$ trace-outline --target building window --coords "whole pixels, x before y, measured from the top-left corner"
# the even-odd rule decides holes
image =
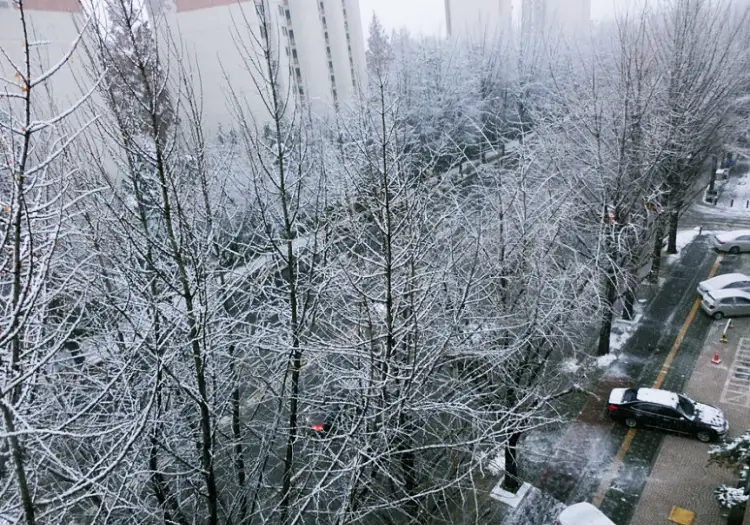
[[[300,79],[301,79],[301,71],[299,67],[295,68],[295,73],[297,78]]]
[[[332,61],[329,60],[328,65],[329,69],[332,70],[333,70],[333,65]]]
[[[280,5],[278,7],[279,15],[283,17],[285,13],[285,12],[284,8]]]
[[[296,49],[293,49],[292,51],[292,55],[295,60],[297,60],[298,57]]]
[[[286,19],[289,21],[291,20],[291,17],[289,9],[286,9],[285,12]]]
[[[282,26],[282,34],[288,37],[288,32],[286,27]]]

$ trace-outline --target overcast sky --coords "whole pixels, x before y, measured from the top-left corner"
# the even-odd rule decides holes
[[[405,26],[413,35],[445,33],[444,0],[359,0],[366,40],[367,29],[374,11],[387,31]],[[617,1],[626,3],[631,0],[592,0],[592,19],[601,19],[611,13],[613,3]],[[514,12],[520,12],[520,7],[514,5]],[[516,4],[521,0],[514,0]]]

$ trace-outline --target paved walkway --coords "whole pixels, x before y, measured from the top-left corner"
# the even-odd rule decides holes
[[[713,488],[723,483],[736,484],[736,476],[726,469],[713,465],[707,465],[707,452],[710,446],[691,439],[669,435],[664,438],[657,458],[642,494],[631,523],[635,525],[665,525],[672,506],[676,505],[697,513],[694,525],[714,525],[725,523],[720,509],[713,495]],[[729,330],[729,343],[721,344],[719,339],[725,323],[717,321],[713,322],[695,368],[684,391],[695,399],[720,407],[725,413],[730,423],[730,436],[738,435],[750,426],[750,378],[747,373],[750,355],[750,318],[733,321],[734,327]],[[713,365],[710,361],[716,350],[723,361],[720,365]]]
[[[635,332],[625,345],[620,360],[609,369],[594,388],[594,396],[589,398],[577,417],[565,430],[536,485],[556,498],[568,504],[592,499],[625,437],[626,429],[621,425],[614,425],[606,413],[606,398],[613,387],[652,384],[692,306],[698,281],[705,278],[715,260],[715,255],[707,249],[706,240],[703,236],[686,248],[681,260],[673,265],[666,282],[659,292],[647,306],[644,316]],[[629,522],[642,487],[648,475],[648,467],[659,445],[651,437],[643,435],[633,443],[632,459],[640,458],[640,463],[629,462],[612,482],[621,490],[608,491],[603,510],[619,525],[624,525]],[[695,361],[687,354],[674,361],[672,376],[685,378]],[[691,342],[696,335],[692,333],[682,335]]]

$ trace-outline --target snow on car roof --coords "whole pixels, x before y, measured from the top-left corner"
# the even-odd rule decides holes
[[[727,274],[723,274],[701,282],[700,284],[720,288],[734,282],[746,280],[750,280],[750,278],[744,274],[740,273],[729,273]]]
[[[679,403],[678,397],[676,393],[664,390],[649,388],[639,388],[637,394],[637,399],[640,401],[649,402],[665,406],[677,408]]]
[[[729,297],[742,297],[750,300],[750,293],[742,290],[736,289],[719,289],[717,290],[711,290],[710,294],[712,298],[717,299]]]

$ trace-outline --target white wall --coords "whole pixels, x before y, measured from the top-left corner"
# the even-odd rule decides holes
[[[260,37],[260,21],[253,2],[218,4],[216,2],[189,0],[182,3],[178,0],[176,9],[168,9],[159,33],[164,51],[170,41],[177,47],[177,61],[172,50],[168,54],[172,78],[177,80],[180,68],[188,73],[201,104],[204,126],[209,133],[214,133],[221,127],[226,130],[233,126],[237,116],[237,103],[247,115],[253,115],[259,127],[270,119],[264,99],[270,100],[267,66],[257,51],[257,41]],[[284,97],[290,96],[289,60],[285,51],[285,40],[280,33],[278,19],[280,15],[277,0],[272,0],[270,4],[271,32],[272,51],[279,63],[278,70],[279,88]]]
[[[346,7],[347,18],[353,61],[358,83],[362,89],[366,89],[367,79],[367,71],[365,55],[365,45],[364,34],[361,19],[361,14],[359,4],[359,0],[342,0]]]
[[[510,34],[513,19],[512,10],[512,0],[445,0],[446,24],[450,31],[450,35],[455,38],[476,40],[486,38],[507,38]]]
[[[326,47],[323,28],[318,9],[318,0],[288,0],[297,52],[307,99],[314,112],[326,112],[333,108],[333,102],[329,69],[327,64]]]
[[[26,10],[26,17],[30,34],[35,41],[47,41],[48,45],[36,46],[32,53],[39,53],[41,61],[34,55],[32,62],[32,76],[38,76],[42,71],[59,62],[64,55],[70,50],[79,33],[75,25],[82,25],[83,17],[63,11],[52,12],[47,11]],[[49,106],[50,100],[47,96],[46,89],[50,89],[57,108],[63,110],[81,101],[83,95],[92,85],[85,70],[86,58],[82,45],[74,53],[71,61],[60,69],[55,75],[53,80],[44,85],[43,89],[35,88],[32,94],[40,102],[32,106],[38,111],[37,118],[49,118],[54,112]],[[15,64],[23,64],[23,34],[18,10],[12,8],[0,7],[0,46]],[[15,69],[4,56],[0,54],[0,77],[14,79]],[[20,90],[10,87],[8,92],[20,92]],[[6,99],[1,99],[5,105]]]
[[[331,55],[335,77],[334,87],[336,90],[339,101],[344,101],[349,99],[353,96],[354,90],[352,82],[352,74],[349,59],[350,55],[347,46],[345,23],[341,0],[318,0],[324,3],[328,30]]]

